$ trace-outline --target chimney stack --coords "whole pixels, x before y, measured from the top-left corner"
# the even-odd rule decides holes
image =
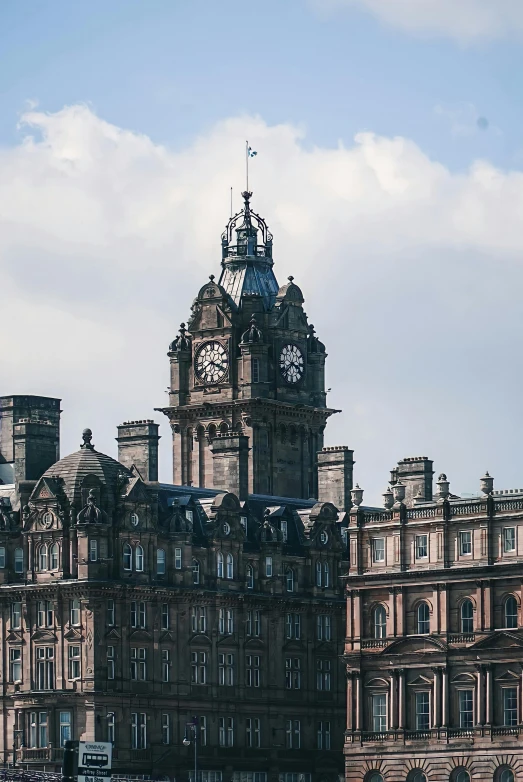
[[[354,464],[353,453],[346,445],[337,447],[325,447],[318,454],[318,498],[320,502],[329,502],[335,505],[340,511],[348,511],[352,505],[351,492],[353,485],[353,468]]]
[[[158,475],[159,425],[152,420],[147,419],[135,421],[125,422],[117,427],[118,431],[118,461],[126,467],[130,469],[134,463],[144,481],[153,482],[158,481]]]
[[[409,457],[399,461],[397,467],[391,471],[391,482],[392,488],[399,480],[405,487],[405,504],[410,507],[414,504],[414,499],[429,501],[433,500],[433,461],[425,457]]]

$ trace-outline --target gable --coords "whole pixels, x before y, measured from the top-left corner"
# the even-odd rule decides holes
[[[408,686],[421,686],[432,685],[433,683],[432,679],[430,679],[422,675],[421,675],[417,677],[412,681],[408,683]]]
[[[108,631],[106,635],[106,639],[111,640],[120,640],[121,637],[118,631],[114,628],[113,628]]]
[[[523,638],[517,633],[503,631],[499,631],[481,639],[470,647],[472,649],[497,649],[518,648],[523,647]]]
[[[476,678],[473,674],[464,672],[455,676],[451,680],[453,684],[462,683],[470,684],[476,682]]]
[[[500,676],[495,678],[495,681],[503,683],[519,683],[521,677],[513,671],[509,670]]]
[[[445,651],[446,647],[441,641],[423,636],[416,636],[418,637],[404,638],[394,642],[384,649],[380,654],[406,654],[419,652],[434,653]]]
[[[70,628],[64,635],[64,638],[68,640],[80,641],[84,640],[82,634],[77,628],[73,627],[74,628]]]

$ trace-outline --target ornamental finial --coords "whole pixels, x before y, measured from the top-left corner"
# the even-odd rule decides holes
[[[92,432],[89,428],[85,428],[82,433],[82,438],[83,442],[80,448],[90,449],[93,451],[94,447],[91,442],[92,438]]]

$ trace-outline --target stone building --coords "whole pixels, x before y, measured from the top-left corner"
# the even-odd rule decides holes
[[[492,478],[487,474],[481,479],[478,497],[462,498],[451,494],[446,475],[440,474],[434,497],[432,462],[424,457],[401,460],[391,474],[390,488],[384,494],[384,509],[363,507],[363,491],[355,486],[348,530],[349,568],[347,579],[347,634],[345,649],[348,682],[345,748],[346,782],[512,782],[523,779],[523,751],[521,743],[523,720],[523,491],[494,491]]]
[[[60,400],[29,396],[0,397],[0,613],[1,661],[0,751],[5,762],[59,770],[65,739],[108,740],[114,743],[113,773],[166,777],[177,782],[194,779],[194,744],[185,747],[182,739],[197,736],[196,758],[201,782],[336,782],[343,771],[346,679],[343,658],[345,631],[344,575],[348,569],[346,528],[352,478],[352,452],[345,448],[322,449],[324,425],[334,411],[327,408],[324,379],[325,349],[306,320],[301,289],[291,280],[280,288],[273,273],[272,238],[264,221],[250,210],[250,194],[244,194],[245,207],[229,224],[222,239],[222,272],[219,284],[212,278],[199,290],[189,321],[170,346],[171,387],[167,414],[173,433],[174,484],[158,483],[158,425],[150,420],[127,422],[118,427],[118,461],[95,450],[90,429],[84,429],[79,450],[59,460]]]

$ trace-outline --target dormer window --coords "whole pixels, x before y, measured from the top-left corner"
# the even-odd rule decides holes
[[[98,539],[91,539],[89,543],[89,561],[94,562],[98,560]]]
[[[51,545],[49,552],[49,560],[50,570],[55,570],[59,569],[59,547],[57,543]]]
[[[281,520],[280,526],[282,537],[283,542],[286,543],[288,539],[288,522],[285,520]]]
[[[42,544],[39,549],[38,556],[38,569],[41,571],[46,571],[48,568],[48,551],[47,544]]]

